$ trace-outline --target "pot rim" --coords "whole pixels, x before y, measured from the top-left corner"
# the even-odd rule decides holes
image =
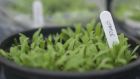
[[[97,76],[101,76],[114,75],[122,72],[126,72],[135,68],[139,66],[140,66],[140,58],[139,58],[133,62],[130,63],[121,67],[117,67],[113,69],[109,70],[98,70],[100,71],[94,70],[86,72],[81,72],[83,73],[77,72],[70,72],[54,71],[50,71],[43,69],[36,69],[24,67],[16,64],[2,57],[0,57],[0,61],[3,65],[4,66],[5,66],[13,70],[14,69],[15,71],[19,71],[19,73],[23,73],[33,75],[49,76],[61,77],[65,76],[66,77],[84,77],[88,76],[88,77],[92,76],[90,77]]]

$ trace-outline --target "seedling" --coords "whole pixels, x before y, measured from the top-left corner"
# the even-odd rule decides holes
[[[70,72],[74,71],[79,72],[84,72],[93,70],[97,70],[112,69],[114,68],[123,66],[129,63],[133,60],[137,58],[136,51],[138,49],[138,45],[134,50],[129,50],[130,45],[127,41],[128,39],[122,34],[118,35],[119,40],[120,40],[119,44],[115,44],[112,48],[109,48],[103,31],[100,24],[97,25],[95,29],[93,29],[93,24],[88,24],[85,29],[79,24],[75,26],[75,30],[70,29],[72,28],[62,29],[61,33],[57,34],[50,35],[46,38],[45,39],[42,33],[41,35],[41,29],[35,32],[31,39],[25,35],[20,33],[19,42],[15,44],[11,47],[9,51],[6,51],[2,49],[1,48],[0,53],[1,57],[4,57],[18,64],[19,65],[26,67],[33,68],[45,69],[51,71],[66,71]]]

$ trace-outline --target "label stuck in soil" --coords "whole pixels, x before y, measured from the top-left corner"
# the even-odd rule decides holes
[[[104,31],[106,36],[109,47],[112,48],[112,45],[115,44],[119,43],[118,35],[117,34],[113,20],[111,15],[110,12],[106,11],[102,11],[104,12],[101,12],[100,17],[103,28]]]
[[[33,3],[33,13],[34,23],[34,27],[40,27],[44,26],[44,22],[43,9],[43,5],[40,0],[35,0]]]

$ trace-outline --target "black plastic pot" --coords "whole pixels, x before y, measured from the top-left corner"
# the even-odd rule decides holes
[[[88,72],[81,73],[75,72],[56,72],[40,69],[32,69],[23,67],[16,64],[12,62],[8,61],[9,60],[2,57],[0,57],[0,64],[2,68],[2,72],[5,73],[5,77],[8,79],[12,79],[10,78],[17,79],[134,79],[137,74],[137,67],[140,66],[140,58],[139,58],[131,63],[122,67],[120,67],[110,70],[95,71],[95,70]],[[19,36],[20,35],[16,34],[12,36],[3,41],[0,45],[0,49],[1,48],[5,50],[9,50],[14,40],[19,38]],[[52,34],[59,33],[63,27],[51,27],[49,28],[43,28],[42,32],[45,37],[46,37],[50,34]],[[33,34],[37,29],[32,30],[23,32],[21,32],[31,38]],[[129,42],[133,45],[132,47],[136,46],[136,43],[133,41],[129,40]]]

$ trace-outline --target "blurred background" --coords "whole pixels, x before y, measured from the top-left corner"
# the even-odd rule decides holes
[[[92,19],[96,19],[98,16],[100,11],[105,10],[106,10],[106,0],[39,0],[42,2],[43,6],[44,21],[45,21],[44,27],[50,27],[59,26],[57,27],[72,25],[77,23],[86,24],[92,20]],[[34,25],[33,18],[33,12],[32,8],[34,1],[38,1],[36,0],[0,0],[0,42],[7,37],[15,33],[17,33],[26,30],[33,29],[36,28],[32,25]]]
[[[115,22],[116,28],[120,28],[118,30],[139,38],[140,34],[140,0],[38,0],[41,1],[43,5],[44,23],[43,27],[50,27],[59,26],[57,27],[73,25],[77,23],[86,24],[93,20],[97,19],[99,17],[99,13],[104,10],[109,10],[112,14]],[[35,0],[0,0],[0,42],[4,39],[13,34],[23,31],[27,30],[34,29],[33,10],[32,6]]]

